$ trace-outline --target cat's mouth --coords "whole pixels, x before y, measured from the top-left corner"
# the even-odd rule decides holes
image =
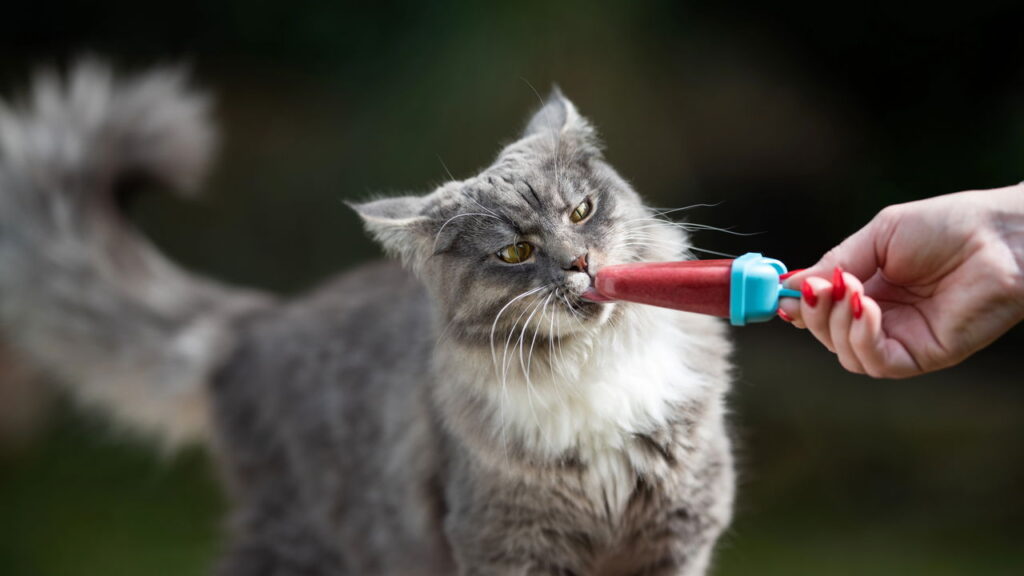
[[[571,314],[578,319],[590,319],[602,316],[607,304],[613,301],[609,299],[601,299],[594,286],[594,276],[590,273],[579,272],[568,275],[565,280],[565,285],[561,291],[563,295],[562,301]]]
[[[587,272],[573,272],[565,275],[563,292],[568,296],[567,302],[574,302],[578,305],[587,302],[584,298],[587,293],[594,290],[594,276]]]
[[[615,300],[601,293],[593,285],[580,295],[580,298],[585,301],[593,303],[604,304],[614,302]]]
[[[613,302],[614,300],[603,295],[596,288],[596,270],[592,269],[585,272],[577,272],[566,275],[565,284],[566,291],[572,294],[575,308],[583,310],[598,305],[607,304]]]
[[[586,312],[589,302],[580,296],[569,294],[564,299],[565,305],[573,312]]]

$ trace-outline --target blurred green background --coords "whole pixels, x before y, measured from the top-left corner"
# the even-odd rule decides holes
[[[687,213],[691,221],[760,235],[740,237],[705,231],[694,238],[699,247],[735,254],[758,250],[797,266],[807,265],[886,205],[964,189],[1009,185],[1024,179],[1024,7],[1017,1],[978,1],[945,9],[899,3],[629,2],[414,3],[129,1],[103,3],[35,1],[5,7],[0,22],[0,90],[12,96],[38,64],[62,65],[83,51],[103,55],[128,70],[169,62],[190,61],[199,85],[214,92],[225,144],[207,196],[191,204],[157,194],[142,198],[133,216],[166,252],[187,266],[233,282],[295,294],[333,272],[378,255],[342,201],[379,192],[427,191],[451,173],[465,177],[489,162],[501,143],[513,139],[542,94],[556,82],[604,134],[609,159],[656,206],[720,203]],[[715,575],[1024,574],[1024,379],[1021,375],[1021,328],[954,370],[908,381],[876,381],[844,373],[829,354],[804,334],[778,322],[734,330],[738,346],[733,420],[742,470],[736,521],[717,554]],[[96,417],[75,411],[41,379],[0,349],[0,574],[7,576],[205,575],[216,557],[226,505],[207,455],[199,447],[169,458]]]

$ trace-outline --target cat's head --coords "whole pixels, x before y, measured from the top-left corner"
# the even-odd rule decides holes
[[[628,184],[605,162],[594,129],[577,111],[574,105],[556,89],[528,124],[520,139],[504,148],[490,167],[471,179],[449,182],[427,195],[386,198],[355,205],[369,232],[392,254],[400,257],[427,285],[438,304],[449,337],[487,345],[496,337],[565,337],[599,328],[611,318],[616,304],[600,304],[581,299],[581,294],[592,285],[594,273],[605,265],[639,261],[683,259],[687,241],[681,230],[654,216]]]

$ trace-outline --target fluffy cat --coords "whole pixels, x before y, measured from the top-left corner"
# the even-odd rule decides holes
[[[188,192],[199,184],[214,142],[205,100],[187,89],[182,74],[167,70],[121,80],[100,64],[85,61],[64,79],[41,75],[26,101],[0,111],[0,316],[4,335],[38,363],[60,377],[80,400],[112,411],[119,420],[159,434],[169,442],[209,440],[233,504],[228,547],[218,569],[222,575],[462,574],[467,575],[704,574],[714,543],[730,519],[734,482],[723,400],[729,385],[729,345],[720,322],[710,318],[627,304],[597,304],[579,298],[601,266],[632,261],[681,259],[688,254],[685,233],[657,216],[604,160],[593,128],[557,90],[533,117],[519,140],[504,148],[492,165],[470,179],[450,182],[424,196],[385,198],[353,205],[373,237],[405,264],[378,263],[344,273],[309,295],[288,301],[193,276],[164,259],[118,212],[115,192],[123,178],[144,175]]]

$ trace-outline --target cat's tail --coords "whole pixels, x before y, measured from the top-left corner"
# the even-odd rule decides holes
[[[129,224],[118,209],[124,184],[146,178],[185,194],[196,190],[207,167],[216,136],[207,122],[208,100],[188,90],[184,73],[172,68],[130,78],[116,78],[104,64],[89,60],[75,65],[65,79],[54,73],[41,73],[24,99],[0,106],[0,331],[22,351],[68,386],[75,397],[113,412],[120,420],[172,443],[201,439],[207,434],[207,381],[232,351],[235,335],[233,323],[242,313],[267,304],[265,296],[229,287],[187,273],[166,259]]]

